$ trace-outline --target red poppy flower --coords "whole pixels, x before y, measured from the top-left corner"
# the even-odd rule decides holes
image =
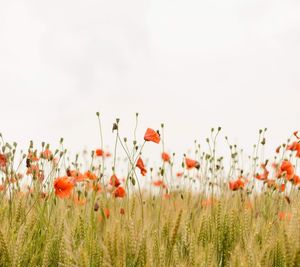
[[[94,191],[99,193],[100,192],[102,191],[102,188],[100,184],[96,184],[92,186],[92,187]]]
[[[95,174],[92,172],[88,170],[89,171],[86,171],[84,175],[87,179],[92,180],[96,180],[97,178],[96,174]]]
[[[268,188],[271,188],[276,189],[277,187],[276,181],[273,179],[269,179],[265,180],[265,182],[266,183]]]
[[[104,155],[104,151],[101,149],[96,149],[95,154],[96,152],[96,156],[101,157]]]
[[[261,164],[261,168],[263,169],[263,173],[259,174],[258,174],[254,177],[257,178],[259,180],[267,180],[268,178],[269,172],[266,167],[266,164]]]
[[[187,169],[191,169],[194,168],[199,169],[200,167],[200,165],[198,161],[187,158],[185,158],[185,161]]]
[[[136,166],[137,167],[140,169],[142,175],[145,176],[147,172],[146,168],[145,168],[143,160],[142,160],[140,156],[137,161]]]
[[[163,161],[166,162],[170,162],[170,155],[168,153],[164,152],[163,152],[161,156]]]
[[[171,197],[171,195],[166,193],[166,194],[163,195],[163,198],[166,199],[170,199]]]
[[[36,161],[40,160],[39,159],[36,155],[36,151],[35,153],[33,152],[29,152],[27,156],[27,160],[28,159],[35,162]]]
[[[160,137],[159,133],[150,128],[149,127],[146,131],[146,132],[144,136],[144,140],[147,141],[151,141],[158,144],[160,141]]]
[[[183,172],[177,172],[176,175],[178,177],[182,177],[183,176]]]
[[[116,175],[112,175],[110,179],[110,180],[109,184],[115,187],[119,187],[121,183],[120,182]]]
[[[234,181],[230,181],[229,184],[229,186],[230,190],[235,191],[239,189],[243,189],[245,185],[245,183],[241,180],[243,179],[238,178],[238,179]]]
[[[293,180],[293,184],[295,185],[299,185],[300,183],[300,177],[298,175],[294,175]]]
[[[281,210],[278,214],[278,216],[279,220],[283,221],[284,220],[290,221],[292,217],[292,213],[286,213],[282,211]]]
[[[80,172],[76,170],[67,170],[67,175],[72,177],[75,183],[76,182],[81,182],[85,180],[86,176],[84,175]]]
[[[111,153],[109,152],[105,152],[105,157],[111,157]]]
[[[110,218],[110,210],[108,208],[104,208],[103,210],[104,214],[108,220],[109,216]]]
[[[281,165],[280,167],[279,176],[282,176],[284,173],[287,180],[291,180],[294,176],[295,172],[294,174],[294,168],[291,162],[287,160],[284,160]]]
[[[153,184],[154,186],[166,188],[166,187],[165,183],[161,180],[156,180],[158,181],[154,181]]]
[[[0,154],[0,167],[5,167],[7,162],[7,160],[6,155],[2,154]]]
[[[287,146],[287,150],[293,151],[297,151],[296,156],[296,157],[300,158],[300,143],[295,141],[296,142],[294,142],[290,145]]]
[[[86,204],[86,199],[84,198],[78,196],[80,195],[78,195],[74,197],[74,201],[75,205],[82,206]]]
[[[279,188],[279,190],[280,192],[284,192],[286,187],[285,183],[282,183]]]
[[[67,176],[63,176],[65,177],[60,177],[56,178],[54,182],[55,194],[60,198],[69,198],[74,187],[74,185]]]
[[[51,156],[52,158],[52,154],[51,150],[47,149],[46,149],[41,153],[40,157],[44,159],[50,160]]]
[[[126,193],[124,188],[121,186],[120,186],[113,191],[113,196],[117,198],[117,197],[121,198],[125,197]]]

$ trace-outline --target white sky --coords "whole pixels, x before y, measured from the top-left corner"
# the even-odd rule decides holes
[[[192,147],[194,138],[203,142],[211,127],[222,125],[224,133],[247,149],[256,141],[257,132],[260,127],[268,127],[269,148],[272,149],[300,126],[300,2],[296,0],[205,0],[188,1],[178,0],[78,1],[61,0],[45,1],[36,0],[8,1],[0,0],[0,89],[1,93],[0,114],[0,130],[8,140],[18,142],[21,147],[26,148],[30,139],[40,142],[44,140],[56,144],[61,136],[65,138],[67,147],[75,152],[85,147],[92,148],[98,146],[98,129],[95,112],[99,110],[103,116],[105,144],[112,146],[111,124],[117,116],[121,118],[121,130],[126,136],[132,133],[135,111],[140,113],[140,133],[141,138],[146,127],[158,128],[162,121],[166,124],[166,150],[181,152]]]

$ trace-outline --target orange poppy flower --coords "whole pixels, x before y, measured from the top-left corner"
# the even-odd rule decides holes
[[[177,172],[176,175],[178,177],[182,177],[183,176],[183,172]]]
[[[163,161],[166,162],[170,162],[170,155],[168,153],[164,152],[163,152],[161,156]]]
[[[269,172],[266,167],[267,163],[265,164],[261,164],[261,168],[263,169],[263,173],[259,174],[258,174],[254,177],[259,180],[267,180],[268,178]]]
[[[144,140],[146,141],[150,141],[158,144],[160,141],[160,137],[159,133],[150,128],[149,127],[146,131],[145,135],[144,136]]]
[[[5,190],[5,187],[2,183],[0,186],[0,192]]]
[[[293,142],[292,144],[287,146],[287,150],[293,151],[297,151],[296,156],[296,157],[300,158],[300,143],[298,142]]]
[[[279,213],[278,211],[278,216],[279,220],[283,221],[284,220],[290,221],[292,217],[292,214],[288,212],[289,213],[286,213],[282,211],[280,211]]]
[[[201,202],[201,206],[203,207],[207,207],[211,206],[217,202],[216,200],[212,198],[207,198],[209,199],[203,199]]]
[[[171,194],[166,193],[166,194],[163,195],[163,198],[166,199],[170,199],[171,198]]]
[[[80,172],[76,170],[68,170],[67,173],[67,175],[72,177],[74,178],[74,182],[81,182],[85,180],[86,176],[84,175]]]
[[[117,197],[121,198],[125,197],[126,193],[124,188],[121,186],[117,187],[113,192],[113,196],[116,198],[119,198]]]
[[[102,188],[100,184],[96,184],[92,186],[92,187],[94,191],[99,193],[100,192],[102,191]]]
[[[89,171],[86,171],[84,175],[87,179],[92,180],[96,180],[97,178],[96,174],[95,174],[92,172],[88,170]]]
[[[47,149],[46,149],[42,152],[41,153],[40,157],[44,159],[50,160],[52,156],[52,154],[51,150]]]
[[[230,190],[235,191],[239,189],[243,189],[245,185],[245,183],[241,180],[243,179],[238,178],[238,179],[234,181],[230,181],[229,184],[229,186]]]
[[[5,154],[0,154],[0,167],[5,167],[7,163],[7,159]]]
[[[287,160],[284,160],[281,165],[280,168],[279,172],[279,176],[282,176],[284,173],[287,180],[291,180],[293,177],[295,173],[294,172],[294,168],[291,162]]]
[[[27,156],[27,160],[28,159],[34,162],[39,160],[39,159],[36,155],[36,153],[30,151]]]
[[[188,158],[185,158],[185,161],[187,169],[191,169],[194,168],[199,169],[200,167],[200,165],[198,161]]]
[[[279,190],[280,192],[284,192],[286,187],[285,183],[282,183],[279,188]]]
[[[109,152],[105,152],[105,157],[111,157],[111,153]]]
[[[82,198],[81,199],[78,195],[74,197],[74,203],[79,206],[85,205],[86,203],[86,199]]]
[[[299,185],[300,183],[300,177],[298,175],[294,175],[293,180],[293,184],[295,185]]]
[[[121,183],[120,182],[116,175],[112,175],[110,179],[110,180],[109,184],[115,187],[119,187]]]
[[[158,181],[154,181],[153,184],[154,186],[166,188],[166,187],[165,183],[161,180],[156,180]]]
[[[140,169],[142,175],[145,176],[147,172],[146,168],[145,167],[144,163],[141,157],[139,157],[137,161],[136,166],[137,167]]]
[[[271,188],[276,189],[277,187],[276,181],[273,179],[269,179],[265,180],[265,182],[266,183],[268,188]]]
[[[108,208],[104,208],[103,210],[104,214],[108,220],[109,216],[110,218],[110,210]]]
[[[69,198],[71,194],[74,187],[74,184],[70,181],[69,177],[65,176],[63,177],[59,177],[55,179],[54,183],[55,193],[57,197],[62,198]]]
[[[96,156],[101,157],[104,155],[104,151],[101,149],[96,149],[95,154],[96,152]]]

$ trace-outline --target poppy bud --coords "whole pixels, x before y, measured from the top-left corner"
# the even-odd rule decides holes
[[[117,123],[113,123],[113,126],[112,131],[118,130],[118,124]]]
[[[94,210],[96,213],[99,209],[99,204],[96,202],[94,205]]]

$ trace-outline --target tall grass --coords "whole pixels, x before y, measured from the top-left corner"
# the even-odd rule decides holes
[[[156,171],[148,168],[145,177],[141,176],[136,165],[139,157],[144,156],[142,149],[148,140],[139,145],[134,132],[133,148],[129,148],[127,139],[122,139],[119,134],[119,120],[112,126],[116,134],[116,141],[111,170],[107,166],[108,155],[103,150],[103,141],[101,141],[101,150],[91,152],[91,160],[84,165],[80,164],[78,154],[73,162],[68,161],[62,139],[60,148],[51,152],[48,145],[43,143],[41,152],[37,152],[32,143],[26,153],[22,153],[18,162],[16,144],[11,145],[2,140],[2,151],[0,159],[1,173],[0,208],[0,266],[183,266],[238,266],[278,266],[295,267],[300,266],[300,199],[296,174],[298,157],[287,143],[283,145],[274,160],[273,173],[264,158],[258,157],[265,142],[264,138],[265,131],[260,131],[259,139],[246,170],[240,159],[240,153],[235,145],[229,144],[230,160],[228,169],[223,166],[223,158],[216,155],[216,140],[221,129],[211,131],[212,137],[207,139],[208,151],[201,152],[199,145],[195,144],[195,158],[189,161],[186,154],[177,177],[173,160],[173,155],[169,157],[164,156],[160,167]],[[116,174],[117,145],[124,149],[128,169],[125,174],[126,179],[118,185],[110,177]],[[55,182],[61,176],[66,176],[59,188],[54,190]],[[285,160],[291,163],[286,170],[282,164]],[[116,190],[123,186],[125,195]],[[142,178],[153,182],[141,184]],[[84,175],[80,172],[84,168],[89,170]],[[159,131],[162,139],[164,125]],[[100,135],[102,140],[101,124],[99,119]],[[289,189],[283,188],[283,183]],[[261,187],[257,189],[257,182]]]

